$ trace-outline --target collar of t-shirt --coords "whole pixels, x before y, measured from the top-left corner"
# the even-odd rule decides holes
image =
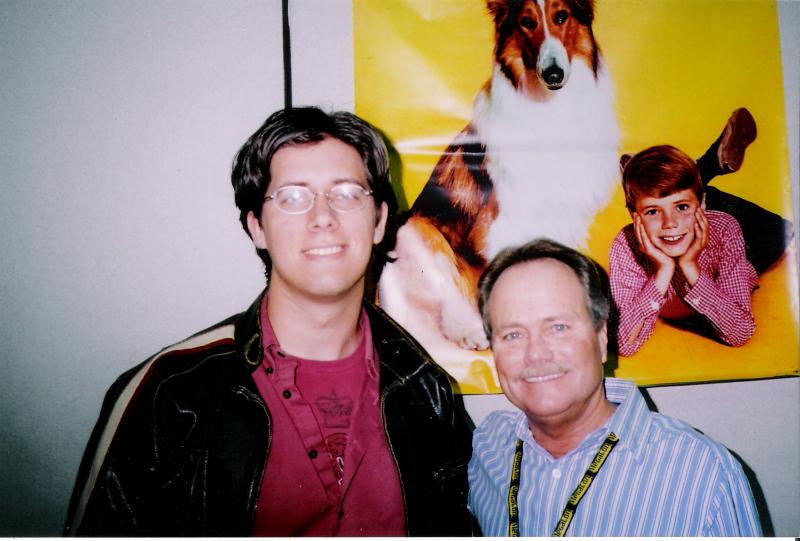
[[[269,372],[269,368],[276,369],[273,359],[277,358],[284,359],[290,359],[294,361],[305,361],[307,360],[291,355],[282,349],[269,320],[268,310],[269,295],[264,295],[261,305],[260,316],[263,349],[265,354],[270,353],[264,356],[264,366]],[[359,319],[358,326],[360,334],[360,343],[354,352],[343,359],[334,362],[345,361],[352,358],[361,351],[364,355],[366,363],[367,375],[374,380],[378,380],[378,368],[377,355],[375,354],[369,320],[366,311],[362,308]],[[326,363],[331,363],[331,361],[319,361]],[[316,361],[308,361],[313,363]]]
[[[300,358],[283,350],[270,324],[268,314],[268,296],[264,296],[261,314],[264,354],[262,369],[269,375],[268,380],[287,415],[308,453],[330,456],[330,466],[327,460],[314,460],[321,481],[331,496],[346,491],[372,437],[380,418],[376,416],[378,399],[378,381],[377,358],[374,350],[368,317],[363,309],[359,319],[360,341],[355,350],[348,356],[338,360],[318,361]],[[362,410],[366,405],[370,422],[353,424],[351,419],[360,418],[365,421]]]
[[[264,479],[269,489],[261,491],[254,527],[255,535],[393,535],[404,535],[405,529],[402,494],[399,477],[383,429],[379,401],[378,362],[366,313],[362,310],[359,322],[361,337],[359,345],[352,355],[338,361],[314,361],[299,359],[282,350],[269,321],[266,295],[261,307],[263,363],[252,375],[269,410],[272,421],[272,439]],[[343,388],[337,384],[348,379]]]

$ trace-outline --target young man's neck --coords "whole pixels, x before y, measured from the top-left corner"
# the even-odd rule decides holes
[[[343,358],[352,353],[359,344],[361,334],[358,326],[363,300],[363,290],[351,292],[341,298],[331,299],[314,299],[292,295],[278,288],[269,291],[268,314],[270,323],[282,349],[291,355],[307,359],[320,360],[335,360]]]
[[[587,436],[602,426],[614,413],[616,406],[606,400],[604,396],[589,405],[587,410],[575,417],[567,420],[561,419],[546,420],[529,418],[529,425],[533,436],[537,443],[550,453],[556,459],[568,453],[579,446]]]

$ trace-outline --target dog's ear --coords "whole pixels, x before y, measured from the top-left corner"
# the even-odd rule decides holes
[[[490,15],[493,17],[496,27],[499,27],[504,22],[508,15],[509,10],[508,1],[506,0],[487,0],[487,9]]]
[[[569,0],[568,4],[569,4],[572,15],[579,23],[585,26],[591,26],[593,21],[594,7],[594,0]]]

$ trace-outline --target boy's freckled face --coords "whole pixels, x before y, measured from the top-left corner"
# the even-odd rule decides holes
[[[695,237],[694,226],[696,222],[696,213],[701,204],[692,190],[686,189],[662,198],[650,197],[643,197],[638,200],[636,206],[636,212],[640,217],[648,237],[655,247],[674,258],[682,256],[688,249]]]

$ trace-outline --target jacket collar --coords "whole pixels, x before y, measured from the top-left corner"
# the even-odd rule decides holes
[[[364,305],[369,318],[373,336],[373,341],[378,354],[380,366],[380,386],[381,392],[389,391],[398,386],[403,385],[422,371],[437,366],[421,345],[403,328],[392,319],[381,309],[372,303],[365,300]]]
[[[362,303],[369,318],[373,341],[378,354],[380,365],[380,386],[382,392],[395,386],[404,384],[422,370],[434,364],[428,354],[410,334],[393,320],[382,310],[374,304],[366,300]],[[246,311],[241,313],[235,324],[234,339],[241,354],[242,368],[250,373],[261,364],[263,358],[262,333],[260,318],[260,309],[263,297],[268,291],[264,289]]]
[[[242,353],[240,357],[243,369],[251,373],[261,364],[263,355],[262,342],[262,333],[260,319],[260,308],[263,298],[268,290],[264,289],[246,311],[241,313],[235,324],[234,338],[237,349]]]

